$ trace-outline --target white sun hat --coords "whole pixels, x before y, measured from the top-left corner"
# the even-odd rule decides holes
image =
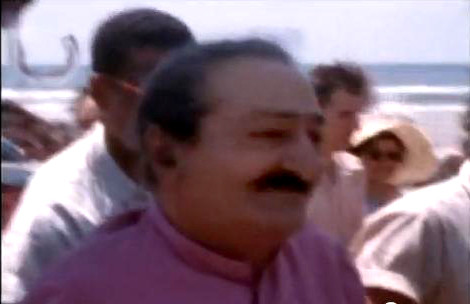
[[[438,162],[430,141],[423,131],[410,120],[400,117],[395,117],[375,114],[363,115],[360,119],[359,127],[352,135],[350,141],[352,148],[357,147],[368,140],[386,131],[392,133],[400,139],[406,148],[406,151],[403,162],[390,179],[390,182],[395,185],[408,185],[424,181],[433,175],[437,168]]]

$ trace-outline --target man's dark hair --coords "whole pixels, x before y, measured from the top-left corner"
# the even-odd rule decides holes
[[[277,45],[260,39],[250,39],[239,41],[225,41],[189,46],[172,54],[170,58],[159,66],[149,81],[144,95],[140,112],[140,133],[145,132],[146,127],[150,124],[158,125],[165,133],[180,141],[196,141],[201,118],[210,110],[208,102],[202,100],[204,83],[209,70],[218,64],[240,58],[258,58],[276,61],[286,64],[293,64],[291,57]]]
[[[133,9],[120,12],[110,17],[99,26],[92,42],[92,68],[94,72],[102,73],[114,76],[119,76],[126,68],[126,63],[128,63],[133,50],[148,47],[154,48],[160,51],[167,51],[184,46],[189,43],[194,42],[194,38],[188,27],[182,22],[176,18],[166,13],[153,9]]]
[[[339,62],[332,65],[317,65],[310,73],[311,81],[318,101],[323,108],[329,105],[331,96],[337,89],[344,89],[349,93],[355,95],[362,95],[369,96],[369,82],[364,72],[360,66],[352,63]]]

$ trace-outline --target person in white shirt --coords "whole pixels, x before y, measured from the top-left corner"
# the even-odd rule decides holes
[[[92,44],[92,75],[90,81],[91,94],[99,109],[101,123],[96,125],[82,138],[48,161],[38,170],[27,187],[18,208],[2,238],[2,303],[17,303],[22,299],[36,278],[67,252],[78,245],[84,238],[106,219],[132,209],[144,207],[151,196],[138,184],[140,171],[140,155],[137,134],[137,120],[142,86],[155,67],[172,51],[194,42],[193,35],[185,24],[171,15],[152,9],[132,9],[115,14],[102,23],[95,34]]]
[[[311,71],[311,80],[319,103],[324,113],[325,121],[323,131],[323,155],[326,161],[326,169],[321,182],[314,192],[309,210],[309,214],[315,224],[336,238],[345,245],[349,243],[354,234],[361,226],[364,213],[364,206],[366,197],[364,169],[359,159],[346,151],[349,147],[350,134],[358,127],[358,114],[369,105],[371,97],[369,81],[360,67],[351,63],[338,63],[331,65],[319,65]]]
[[[372,215],[367,219],[363,228],[353,241],[352,249],[363,283],[367,289],[369,303],[374,304],[391,302],[409,304],[425,303],[430,304],[466,304],[470,302],[470,148],[467,144],[465,150],[467,159],[463,164],[458,175],[446,181],[411,192]],[[470,108],[468,108],[465,126],[468,138],[470,138]]]

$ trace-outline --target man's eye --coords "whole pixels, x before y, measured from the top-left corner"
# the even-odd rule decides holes
[[[276,139],[283,139],[288,137],[290,133],[284,130],[264,130],[266,131],[251,132],[250,135],[252,137],[257,138]]]

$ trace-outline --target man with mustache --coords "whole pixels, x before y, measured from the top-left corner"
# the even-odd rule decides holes
[[[100,123],[94,125],[90,131],[63,151],[53,157],[37,170],[26,188],[18,207],[2,240],[2,303],[18,303],[41,273],[66,253],[77,245],[108,218],[128,211],[147,207],[151,195],[141,187],[139,180],[140,172],[140,149],[137,139],[137,114],[141,96],[139,90],[154,67],[174,50],[194,41],[193,36],[185,24],[171,15],[153,9],[139,8],[119,12],[106,19],[98,28],[93,38],[91,56],[93,73],[90,80],[90,93],[98,109]]]
[[[154,303],[291,303],[364,303],[363,291],[355,271],[341,247],[313,229],[300,230],[308,221],[306,212],[310,191],[316,186],[321,170],[319,151],[319,109],[308,81],[299,71],[289,55],[277,46],[261,40],[215,42],[191,47],[179,52],[157,70],[151,79],[144,95],[140,118],[140,129],[144,154],[148,165],[148,186],[158,199],[147,212],[132,213],[109,222],[86,244],[42,279],[25,303],[87,304]]]

